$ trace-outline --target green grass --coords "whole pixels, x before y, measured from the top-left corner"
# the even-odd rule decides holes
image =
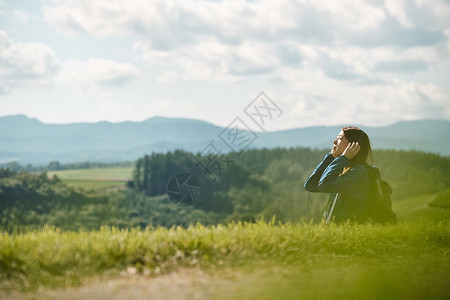
[[[162,228],[142,230],[121,230],[105,227],[98,231],[82,232],[70,232],[48,227],[30,232],[11,234],[3,233],[0,237],[0,291],[12,291],[33,292],[40,288],[59,288],[82,285],[91,282],[93,278],[118,278],[129,268],[135,269],[144,276],[154,276],[180,268],[198,267],[211,275],[211,285],[218,286],[214,299],[449,299],[450,243],[449,209],[429,206],[447,199],[443,192],[437,195],[423,195],[394,203],[393,208],[400,220],[397,226],[353,225],[343,225],[279,224],[259,222],[255,224],[234,224],[214,226],[195,225],[188,228]],[[69,185],[87,190],[106,190],[124,186],[126,180],[131,177],[132,168],[108,168],[104,169],[73,170],[50,172],[50,176],[55,174]],[[223,277],[231,273],[235,279],[222,288]]]
[[[126,181],[132,178],[132,173],[133,167],[113,167],[111,168],[100,168],[82,169],[70,170],[54,171],[48,172],[49,177],[55,175],[64,180],[75,179],[82,180],[103,180]]]
[[[131,179],[133,167],[113,167],[111,168],[95,168],[87,169],[65,170],[48,172],[49,177],[55,175],[61,179],[65,183],[74,188],[80,188],[86,190],[104,191],[120,189],[124,188],[126,181]]]
[[[423,220],[434,222],[438,222],[450,219],[450,209],[439,207],[431,206],[431,203],[442,193],[437,195],[427,194],[415,197],[401,201],[393,203],[392,207],[397,216],[400,221],[411,222],[417,222]]]
[[[448,189],[438,194],[428,205],[432,207],[443,208],[450,208],[450,189]]]
[[[88,191],[92,190],[97,191],[107,191],[111,190],[124,189],[125,187],[126,182],[120,181],[97,180],[89,180],[67,179],[62,181],[64,181],[67,185],[76,189],[82,189]]]
[[[309,299],[313,298],[330,299],[445,299],[449,297],[450,245],[450,228],[447,222],[400,223],[396,226],[346,225],[275,224],[260,222],[253,224],[234,224],[214,226],[195,225],[185,229],[180,228],[137,230],[120,230],[113,228],[103,228],[99,231],[85,232],[66,232],[53,228],[46,228],[21,234],[3,234],[0,238],[0,287],[5,290],[33,291],[40,287],[54,287],[77,286],[96,276],[117,276],[131,266],[144,274],[159,274],[183,267],[198,266],[218,279],[225,270],[239,270],[239,280],[233,281],[228,291],[214,296],[219,299],[244,299]]]

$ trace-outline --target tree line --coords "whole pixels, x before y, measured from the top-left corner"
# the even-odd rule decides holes
[[[165,153],[153,153],[142,157],[136,161],[132,177],[125,190],[101,193],[94,193],[73,189],[56,177],[49,178],[45,172],[37,173],[0,169],[0,228],[7,231],[22,230],[39,227],[48,224],[71,230],[86,229],[98,229],[101,225],[121,227],[176,226],[186,226],[192,223],[215,224],[232,221],[243,220],[251,221],[262,216],[268,219],[275,215],[279,221],[293,221],[306,220],[308,213],[313,220],[319,221],[327,199],[323,194],[308,194],[303,187],[304,181],[326,154],[326,150],[304,148],[249,149],[237,155],[233,153],[221,156],[192,154],[181,150]],[[415,151],[374,150],[375,165],[379,167],[383,178],[389,182],[393,189],[393,202],[425,194],[437,193],[450,188],[450,157]],[[171,202],[167,187],[170,180],[179,173],[192,174],[197,178],[201,193],[195,205],[180,207]]]

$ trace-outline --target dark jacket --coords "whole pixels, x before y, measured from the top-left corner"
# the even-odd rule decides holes
[[[369,210],[370,180],[367,168],[361,164],[353,166],[342,175],[344,168],[350,167],[350,160],[344,155],[334,158],[329,152],[317,167],[312,174],[306,181],[304,185],[305,189],[310,192],[319,192],[330,193],[330,198],[327,213],[331,207],[331,203],[335,198],[338,193],[338,198],[332,215],[335,222],[339,223],[349,220],[361,223],[365,222],[369,215]]]

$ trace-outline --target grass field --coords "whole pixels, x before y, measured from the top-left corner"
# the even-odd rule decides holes
[[[431,206],[435,199],[441,199],[440,202],[449,206],[450,202],[450,197],[448,197],[448,191],[445,191],[435,195],[428,194],[393,203],[393,209],[396,213],[399,220],[406,222],[417,222],[421,220],[434,221],[446,220],[450,220],[450,209],[441,207],[437,207]]]
[[[406,299],[448,299],[450,280],[448,273],[450,269],[450,228],[448,222],[432,223],[403,223],[396,226],[351,225],[331,226],[322,225],[261,223],[254,224],[236,224],[213,226],[196,225],[185,229],[180,228],[144,230],[121,230],[109,228],[91,232],[65,232],[52,228],[12,235],[3,234],[0,239],[0,276],[2,290],[32,291],[42,286],[47,287],[77,286],[96,276],[116,277],[130,268],[146,276],[158,275],[182,267],[198,267],[214,275],[217,281],[222,275],[236,269],[237,279],[229,282],[229,289],[212,296],[216,299]]]
[[[55,175],[68,185],[75,188],[81,188],[85,190],[104,191],[124,188],[126,183],[132,176],[133,167],[114,167],[112,168],[100,168],[82,169],[72,170],[52,171],[47,173],[50,177]]]
[[[71,179],[100,180],[116,180],[125,181],[131,179],[133,167],[112,167],[110,168],[102,168],[80,169],[70,170],[54,171],[48,172],[49,177],[55,175],[64,180]]]
[[[209,289],[208,299],[450,299],[450,244],[449,203],[448,190],[436,195],[428,194],[394,203],[393,208],[399,219],[399,224],[392,226],[364,225],[336,225],[265,222],[211,226],[195,225],[186,228],[163,228],[122,230],[105,227],[98,231],[71,232],[49,227],[38,230],[22,233],[0,235],[0,299],[7,298],[13,293],[20,292],[18,298],[39,298],[35,293],[40,289],[86,286],[96,280],[107,281],[132,275],[148,279],[182,269],[198,269],[209,276],[196,289]],[[86,189],[108,189],[122,184],[131,177],[131,168],[112,168],[50,172],[69,184]],[[429,206],[437,200],[440,207]]]

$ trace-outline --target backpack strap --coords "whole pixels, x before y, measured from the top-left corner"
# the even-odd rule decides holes
[[[328,211],[327,209],[326,220],[326,224],[329,224],[331,220],[336,204],[339,198],[340,193],[337,193],[334,199],[331,204],[331,207]]]

